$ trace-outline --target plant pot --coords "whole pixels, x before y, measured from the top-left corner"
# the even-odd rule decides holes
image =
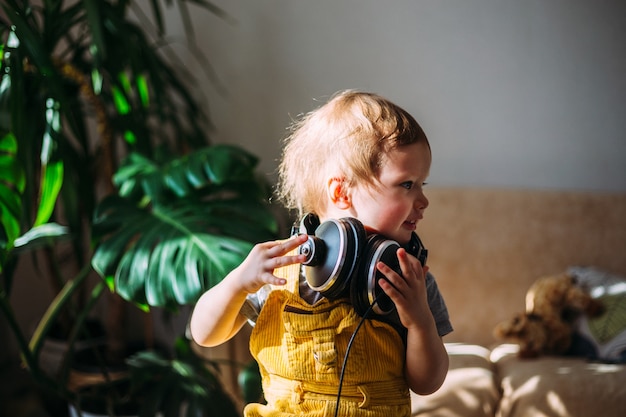
[[[39,365],[42,371],[51,376],[55,377],[59,375],[60,368],[64,361],[68,351],[69,347],[66,336],[60,334],[53,329],[50,335],[43,342],[39,356]],[[74,344],[74,352],[82,351],[94,347],[103,343],[105,339],[105,333],[104,328],[100,322],[96,320],[89,320],[85,325],[86,331],[84,337],[78,339]]]
[[[106,342],[102,341],[99,343],[93,344],[84,348],[76,349],[72,358],[68,384],[70,390],[77,392],[84,388],[122,380],[129,378],[129,368],[126,362],[127,358],[140,351],[146,350],[146,345],[142,342],[129,342],[122,351],[113,351]],[[155,349],[161,352],[166,350],[158,345]]]
[[[128,366],[120,359],[113,359],[108,355],[106,342],[83,349],[78,350],[73,358],[68,383],[68,388],[76,393],[76,401],[68,405],[70,417],[77,417],[114,416],[118,417],[137,416],[139,409],[138,403],[131,400]]]
[[[70,417],[83,417],[106,416],[126,417],[138,415],[142,404],[142,397],[131,384],[131,378],[130,369],[126,361],[129,356],[145,349],[145,343],[130,343],[124,352],[112,355],[106,343],[77,351],[73,358],[68,384],[68,388],[76,393],[76,399],[73,404],[69,404]],[[157,351],[164,351],[163,347],[158,347]]]

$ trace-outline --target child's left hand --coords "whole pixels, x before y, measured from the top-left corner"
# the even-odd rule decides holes
[[[406,351],[406,362],[405,366],[406,376],[410,389],[420,395],[426,395],[435,392],[442,384],[448,371],[449,359],[443,342],[437,331],[436,325],[428,303],[426,283],[427,266],[422,267],[418,259],[408,253],[401,247],[397,252],[400,268],[402,275],[397,273],[383,263],[378,263],[377,268],[387,278],[379,281],[380,286],[395,304],[399,318],[403,326],[407,328]]]
[[[380,288],[391,298],[395,305],[402,325],[408,329],[413,327],[420,328],[428,325],[429,321],[432,321],[432,314],[428,306],[426,285],[425,283],[428,270],[428,266],[422,267],[418,259],[407,253],[405,249],[401,248],[397,250],[397,254],[402,275],[399,274],[382,262],[377,263],[377,268],[386,278],[379,281]]]

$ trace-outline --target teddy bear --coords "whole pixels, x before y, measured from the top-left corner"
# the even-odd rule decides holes
[[[496,325],[493,332],[496,339],[517,343],[520,347],[518,355],[525,358],[536,357],[543,355],[558,355],[566,353],[571,344],[576,320],[581,314],[587,314],[590,318],[602,314],[604,308],[601,302],[593,298],[584,288],[577,284],[574,277],[566,273],[556,275],[541,277],[534,282],[527,292],[525,300],[525,311],[517,314],[513,317]]]

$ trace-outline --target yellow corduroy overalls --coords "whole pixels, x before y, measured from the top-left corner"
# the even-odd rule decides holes
[[[361,319],[352,307],[348,299],[332,301],[324,299],[312,306],[299,296],[299,265],[292,265],[275,271],[275,275],[287,278],[287,286],[274,288],[262,308],[250,338],[250,351],[259,364],[262,377],[262,384],[267,405],[248,404],[243,412],[245,417],[287,417],[296,416],[319,417],[334,417],[340,376],[345,353],[351,337]],[[404,377],[405,345],[398,332],[388,324],[373,320],[366,320],[357,333],[349,353],[340,399],[339,416],[380,417],[402,417],[410,415],[410,399],[408,387]]]

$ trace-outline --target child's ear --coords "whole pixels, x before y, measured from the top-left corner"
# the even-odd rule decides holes
[[[327,187],[329,198],[335,207],[343,210],[347,209],[351,207],[351,201],[348,188],[344,179],[335,177],[329,179]]]

